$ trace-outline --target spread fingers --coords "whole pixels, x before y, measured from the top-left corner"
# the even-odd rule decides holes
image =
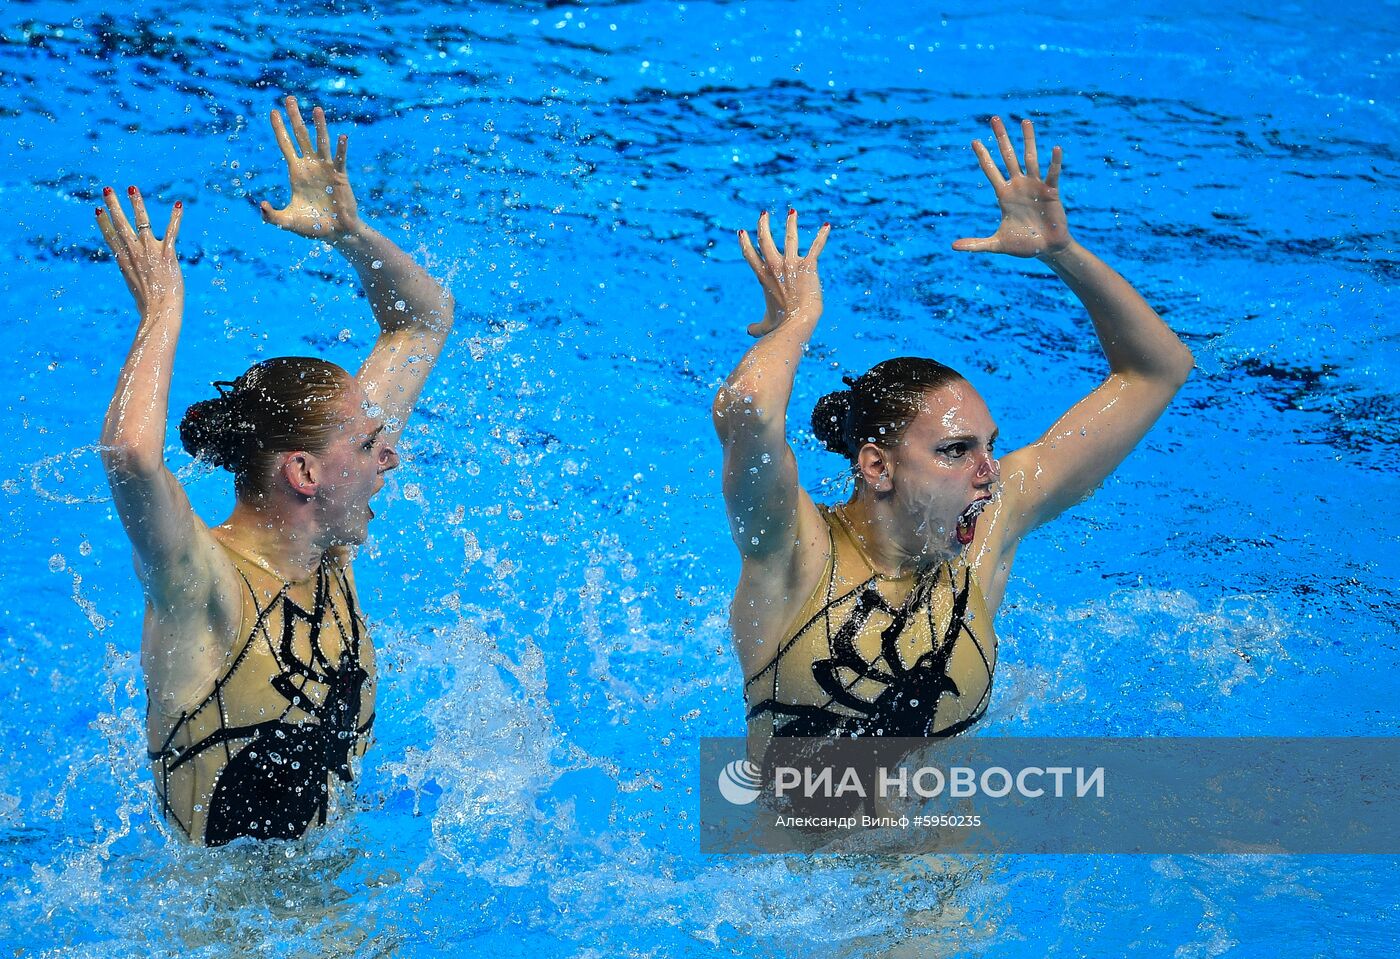
[[[781,260],[781,256],[772,237],[769,212],[765,211],[760,215],[758,228],[759,238],[759,249],[764,259],[769,263],[775,265]]]
[[[997,167],[985,145],[979,140],[974,140],[971,146],[986,177],[995,190],[999,191],[1007,185],[1007,181]]]
[[[1034,130],[1032,122],[1028,119],[1022,119],[1022,129],[1025,148],[1025,172],[1029,177],[1040,178],[1040,170]]]
[[[286,162],[290,165],[296,161],[297,155],[285,125],[281,112],[274,108],[270,114],[271,122],[275,138]]]
[[[1020,162],[1016,155],[1015,150],[1004,124],[1000,117],[994,116],[991,120],[991,125],[998,148],[1009,177],[1013,177],[1021,173]]]
[[[295,97],[288,96],[285,101],[285,105],[287,112],[296,141],[302,151],[302,156],[311,156],[314,152],[309,134],[299,109],[299,104]]]
[[[178,235],[183,215],[183,204],[180,200],[175,202],[163,239],[163,245],[167,251],[173,251]]]
[[[805,258],[805,262],[810,266],[814,266],[827,241],[831,231],[831,227],[830,223],[824,223],[818,231]]]
[[[316,146],[317,154],[323,158],[331,159],[329,136],[324,112],[320,106],[313,108],[313,122],[316,134]]]

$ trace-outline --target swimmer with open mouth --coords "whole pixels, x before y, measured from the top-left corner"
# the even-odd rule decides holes
[[[756,237],[740,231],[740,248],[764,295],[765,314],[747,330],[757,340],[716,394],[711,413],[725,456],[723,484],[731,531],[743,562],[730,613],[735,644],[745,673],[751,759],[761,763],[774,736],[943,736],[966,730],[987,708],[996,658],[995,615],[1003,600],[1017,546],[1026,535],[1093,491],[1149,430],[1194,367],[1191,353],[1127,281],[1074,240],[1060,196],[1061,150],[1056,146],[1043,176],[1033,124],[1023,120],[1024,154],[1019,156],[1000,117],[990,124],[1000,165],[985,144],[974,140],[973,153],[997,201],[1001,221],[992,236],[956,239],[953,250],[1039,259],[1084,303],[1110,370],[1106,379],[1058,419],[1040,439],[997,459],[997,427],[985,403],[965,377],[938,361],[911,356],[885,360],[818,401],[811,423],[818,440],[848,463],[855,490],[845,504],[817,505],[800,482],[785,420],[795,375],[824,307],[817,262],[832,234],[829,223],[819,228],[805,256],[800,252],[797,213],[789,209],[779,238],[766,212],[759,219]]]

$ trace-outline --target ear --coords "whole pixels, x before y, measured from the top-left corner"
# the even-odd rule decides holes
[[[888,451],[872,443],[867,443],[859,450],[856,466],[857,474],[872,492],[887,492],[892,489],[892,481],[894,466]]]
[[[321,475],[320,463],[314,455],[303,451],[298,451],[285,454],[282,460],[280,472],[283,478],[294,492],[305,497],[314,497],[319,490]]]

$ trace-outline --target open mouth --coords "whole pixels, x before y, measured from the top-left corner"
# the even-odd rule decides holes
[[[970,544],[975,534],[975,528],[978,516],[991,501],[991,497],[986,497],[972,502],[957,519],[955,533],[959,543],[965,546]]]

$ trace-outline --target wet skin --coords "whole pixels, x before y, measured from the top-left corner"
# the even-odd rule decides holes
[[[921,410],[910,423],[899,442],[886,449],[866,447],[882,459],[883,476],[874,489],[893,522],[882,525],[889,542],[888,559],[900,566],[919,566],[952,558],[961,552],[975,533],[975,518],[962,530],[965,541],[959,538],[959,521],[973,504],[991,501],[999,480],[999,465],[993,452],[999,431],[983,399],[969,384],[960,381],[926,393]]]
[[[334,543],[341,545],[356,545],[364,542],[367,536],[367,524],[374,515],[368,501],[384,487],[383,475],[398,466],[399,458],[395,448],[384,441],[385,421],[376,412],[360,390],[348,391],[343,403],[344,418],[329,448],[317,456],[327,480],[320,485],[317,494],[321,522],[332,534]]]

